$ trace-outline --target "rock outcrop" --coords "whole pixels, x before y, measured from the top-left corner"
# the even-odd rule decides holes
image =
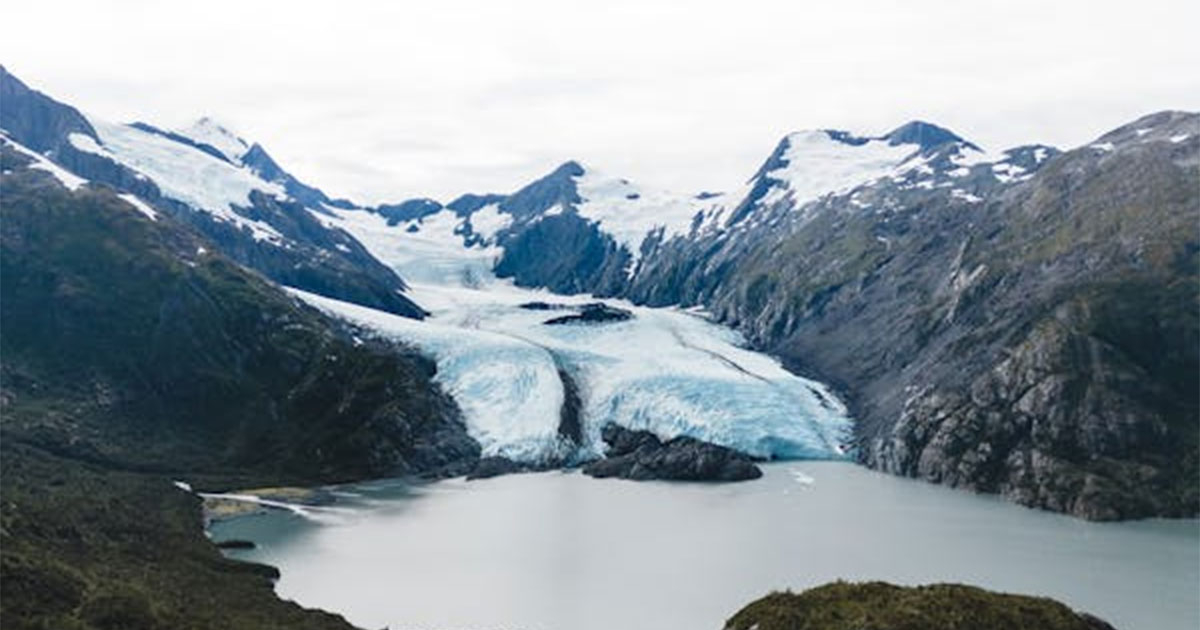
[[[580,306],[577,313],[552,318],[542,323],[547,325],[590,324],[625,321],[632,319],[633,315],[631,311],[607,305],[603,303],[593,303]]]
[[[750,457],[731,449],[683,436],[664,442],[648,431],[631,430],[615,424],[609,424],[602,428],[602,439],[609,445],[605,458],[583,466],[583,473],[599,478],[616,477],[634,480],[720,481],[740,481],[759,478],[763,474]]]

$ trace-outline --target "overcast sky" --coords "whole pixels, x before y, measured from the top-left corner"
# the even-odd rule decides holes
[[[749,177],[785,132],[807,128],[843,128],[875,135],[916,117],[940,124],[992,150],[1037,141],[1074,146],[1145,113],[1166,108],[1200,110],[1200,3],[1195,0],[1082,1],[1014,0],[868,0],[802,1],[512,0],[389,2],[269,2],[210,0],[199,2],[19,2],[4,0],[0,63],[32,86],[102,118],[177,127],[209,114],[264,145],[287,170],[329,192],[367,203],[426,195],[445,200],[461,192],[511,191],[572,157],[614,174],[684,192],[728,189]]]

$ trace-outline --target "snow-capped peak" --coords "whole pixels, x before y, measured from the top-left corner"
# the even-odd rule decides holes
[[[207,213],[215,219],[250,231],[255,240],[283,244],[288,241],[268,222],[243,216],[235,208],[252,206],[251,193],[257,191],[280,198],[286,198],[286,191],[278,184],[264,181],[240,163],[213,155],[213,150],[238,155],[232,147],[246,145],[223,127],[210,121],[198,123],[186,132],[210,132],[208,136],[185,137],[195,145],[179,139],[184,132],[166,132],[144,124],[117,125],[89,115],[88,120],[100,139],[99,143],[83,133],[69,133],[68,140],[78,150],[99,155],[116,161],[155,183],[165,196]],[[220,142],[222,146],[213,145],[210,141]]]
[[[607,175],[601,171],[585,166],[581,174],[573,176],[579,199],[576,210],[580,216],[596,222],[619,242],[625,246],[635,260],[639,257],[641,244],[647,235],[661,228],[663,240],[687,234],[700,214],[721,204],[724,200],[721,195],[678,194],[633,182],[627,179]]]
[[[908,138],[860,137],[843,131],[825,130],[798,131],[787,135],[760,172],[758,178],[775,185],[763,191],[762,204],[770,204],[790,194],[793,205],[797,207],[831,193],[839,193],[890,174],[923,149],[917,141],[907,142]]]
[[[929,179],[942,170],[961,169],[965,162],[973,163],[985,159],[980,148],[947,129],[922,121],[910,121],[885,134],[877,136],[858,135],[850,131],[830,129],[796,131],[785,136],[745,188],[740,202],[726,220],[728,227],[755,216],[755,208],[776,205],[785,200],[791,208],[798,209],[828,195],[841,195],[882,178]]]
[[[250,145],[227,126],[222,124],[207,116],[199,119],[188,127],[175,130],[176,133],[198,143],[207,145],[217,150],[231,162],[240,165],[242,157],[250,150]]]

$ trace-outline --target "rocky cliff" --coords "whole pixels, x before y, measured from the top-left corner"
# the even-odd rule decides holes
[[[1024,176],[1000,183],[989,173],[966,173],[950,187],[917,187],[889,179],[797,209],[785,200],[762,210],[759,226],[675,245],[642,271],[628,290],[632,298],[651,303],[700,304],[797,368],[835,382],[850,399],[858,420],[858,456],[865,464],[893,473],[1003,495],[1020,503],[1097,519],[1195,515],[1200,507],[1197,491],[1198,355],[1198,293],[1200,116],[1167,112],[1136,120],[1089,145],[1026,167]]]
[[[1008,497],[1020,503],[1096,519],[1198,514],[1198,298],[1200,115],[1165,111],[1146,116],[1069,153],[1034,144],[989,157],[951,132],[916,122],[874,140],[840,132],[792,134],[781,143],[750,183],[742,201],[714,212],[698,211],[690,231],[670,238],[651,232],[642,242],[635,270],[616,254],[574,248],[589,269],[626,269],[628,273],[605,277],[548,267],[537,260],[541,227],[507,236],[502,268],[520,283],[622,296],[649,305],[704,306],[716,319],[740,329],[759,348],[775,353],[794,369],[833,383],[850,402],[857,419],[858,459],[880,470]],[[875,172],[860,183],[811,194],[824,154],[811,155],[821,134],[851,148],[877,145],[872,160],[897,146],[913,152],[891,172]],[[575,217],[577,238],[605,226]]]

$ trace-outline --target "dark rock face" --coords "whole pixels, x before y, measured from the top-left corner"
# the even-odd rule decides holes
[[[599,302],[580,306],[578,313],[557,317],[547,320],[542,324],[549,325],[589,324],[626,321],[633,318],[632,312],[628,310],[610,306]]]
[[[471,480],[486,479],[509,474],[531,471],[528,465],[516,462],[504,457],[494,456],[482,457],[467,474],[466,479]]]
[[[530,184],[518,191],[506,197],[500,203],[500,209],[520,220],[537,216],[556,206],[571,206],[580,202],[574,179],[584,174],[584,169],[576,162],[570,161],[561,165],[548,175]]]
[[[952,143],[963,143],[972,148],[978,149],[975,145],[968,143],[956,134],[942,127],[923,121],[911,121],[892,131],[881,138],[889,141],[891,145],[906,144],[916,144],[920,146],[922,151],[928,151]]]
[[[30,89],[0,65],[0,99],[4,104],[0,125],[9,135],[29,148],[41,153],[56,151],[70,133],[81,133],[97,140],[96,132],[84,117],[74,108],[63,105],[41,93]]]
[[[400,223],[422,218],[438,212],[444,207],[434,200],[421,198],[408,200],[397,204],[387,204],[376,207],[375,211],[380,215],[386,218],[389,225]]]
[[[606,458],[589,463],[582,468],[584,473],[598,478],[617,477],[634,480],[725,481],[739,481],[759,478],[763,474],[750,457],[731,449],[687,437],[679,437],[663,442],[651,432],[626,429],[614,424],[609,424],[602,428],[602,437],[609,446]]]
[[[567,308],[567,306],[562,304],[553,304],[541,301],[535,301],[521,304],[517,307],[527,310],[542,311],[559,310],[563,310]]]
[[[501,242],[505,250],[494,270],[499,277],[511,277],[521,286],[544,286],[556,292],[569,294],[590,292],[603,296],[616,294],[627,280],[625,270],[631,261],[631,254],[593,224],[572,211],[544,217],[519,229],[502,235]]]
[[[560,437],[576,447],[582,443],[583,425],[582,411],[583,405],[578,384],[558,353],[551,353],[556,363],[558,375],[563,386],[564,398],[560,413],[560,420],[558,428],[558,433]]]
[[[264,180],[282,185],[287,195],[309,208],[319,212],[324,212],[323,205],[345,208],[352,207],[350,203],[344,200],[331,199],[321,190],[303,183],[282,168],[266,151],[259,143],[253,143],[241,158],[242,163],[250,168],[256,174]]]
[[[469,215],[485,206],[503,201],[506,197],[505,195],[493,194],[464,194],[447,204],[446,207],[454,211],[458,217],[463,217]]]
[[[790,198],[761,203],[774,182],[766,174],[784,164],[788,139],[783,140],[756,175],[748,195],[716,233],[675,238],[645,247],[634,274],[624,274],[624,251],[603,245],[605,234],[570,214],[507,235],[509,250],[497,268],[524,285],[618,297],[653,306],[705,306],[719,321],[740,329],[754,346],[780,356],[789,368],[830,383],[844,394],[856,419],[858,458],[879,470],[1004,496],[1023,504],[1098,519],[1200,514],[1200,439],[1195,428],[1200,422],[1200,321],[1196,287],[1200,284],[1200,198],[1195,187],[1200,163],[1200,115],[1165,111],[1131,123],[1082,148],[1064,153],[1042,144],[1011,148],[999,163],[959,167],[952,158],[974,146],[950,132],[921,122],[905,125],[884,138],[917,143],[929,169],[876,182],[796,208]],[[865,139],[828,131],[833,138],[854,146]],[[554,240],[571,244],[559,253]]]
[[[256,548],[256,544],[252,541],[240,539],[231,539],[229,540],[219,541],[214,544],[221,549],[252,549]]]
[[[704,304],[719,320],[740,328],[755,345],[781,355],[790,367],[830,382],[846,393],[857,421],[859,459],[877,469],[978,491],[998,493],[1023,504],[1098,519],[1196,515],[1199,509],[1197,440],[1200,327],[1197,304],[1200,198],[1196,193],[1200,116],[1168,112],[1141,119],[1100,139],[1114,149],[1086,147],[1062,154],[1034,146],[1010,152],[1010,162],[1026,172],[1009,182],[998,181],[985,165],[947,182],[977,198],[888,180],[857,190],[857,206],[844,197],[826,198],[799,212],[787,203],[756,209],[761,227],[710,239],[669,242],[641,265],[626,294],[635,301],[652,304]]]

